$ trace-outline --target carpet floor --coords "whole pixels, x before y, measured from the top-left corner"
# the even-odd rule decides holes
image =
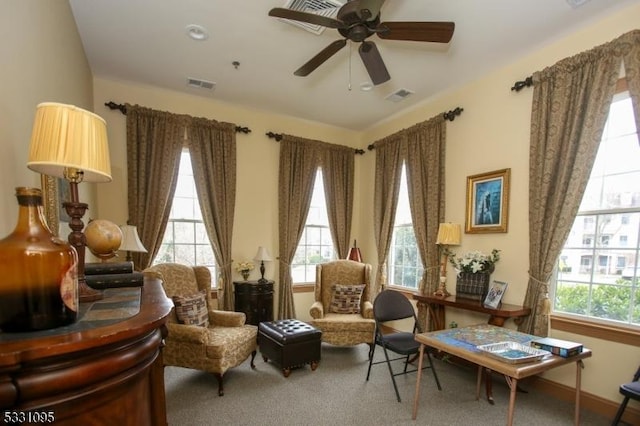
[[[433,359],[443,390],[438,391],[431,371],[427,369],[423,371],[417,420],[411,420],[416,379],[416,373],[396,377],[402,401],[397,402],[388,370],[385,364],[373,365],[370,380],[365,381],[368,364],[368,346],[340,347],[323,344],[320,364],[314,372],[307,366],[293,370],[288,378],[284,377],[280,368],[270,361],[265,364],[259,352],[255,359],[256,369],[251,370],[249,360],[225,374],[225,396],[217,396],[217,381],[213,375],[199,371],[175,367],[165,367],[165,380],[168,423],[173,426],[195,425],[381,425],[505,425],[510,391],[501,376],[494,374],[493,389],[495,405],[491,405],[485,400],[484,389],[480,400],[475,399],[476,369]],[[542,392],[517,393],[513,424],[538,426],[573,425],[575,405],[550,397]],[[581,426],[607,426],[611,420],[589,411],[583,406],[581,412]],[[375,361],[383,360],[383,351],[377,347]],[[400,371],[403,365],[396,360],[393,371]],[[522,386],[526,392],[526,381]]]

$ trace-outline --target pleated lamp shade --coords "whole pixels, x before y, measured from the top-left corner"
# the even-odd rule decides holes
[[[65,169],[75,169],[82,172],[82,181],[91,182],[108,182],[112,181],[106,126],[105,120],[93,113],[72,105],[49,102],[44,102],[37,106],[31,139],[27,167],[42,174],[58,177],[65,177]]]

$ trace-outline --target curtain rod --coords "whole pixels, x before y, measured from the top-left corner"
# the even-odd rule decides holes
[[[445,120],[454,121],[456,116],[459,116],[464,110],[464,109],[460,107],[456,107],[455,109],[442,113],[442,115]],[[374,150],[375,148],[374,144],[370,144],[367,148],[369,150]]]
[[[266,133],[265,134],[265,135],[272,139],[274,139],[278,142],[280,142],[282,140],[283,136],[283,134],[278,134],[270,131]],[[365,151],[361,149],[354,149],[354,152],[357,154],[361,155],[365,154]]]
[[[114,103],[113,101],[110,101],[103,104],[112,110],[119,110],[122,114],[126,115],[127,113],[126,105]],[[235,129],[236,132],[247,134],[251,132],[252,131],[248,127],[236,126]]]
[[[518,81],[517,80],[511,88],[512,91],[516,91],[518,92],[524,88],[529,87],[533,85],[533,80],[531,75],[524,80]]]

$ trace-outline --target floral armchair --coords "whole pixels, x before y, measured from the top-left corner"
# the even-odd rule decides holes
[[[218,395],[224,395],[223,376],[227,370],[242,364],[251,354],[251,367],[255,368],[254,361],[257,345],[257,327],[245,324],[245,313],[216,310],[211,308],[211,272],[205,267],[198,266],[192,267],[178,264],[168,263],[153,266],[145,270],[145,274],[149,274],[162,280],[166,295],[174,300],[174,307],[167,323],[168,332],[163,350],[163,359],[164,365],[176,366],[201,370],[213,373],[218,381]]]
[[[311,320],[312,325],[322,331],[322,340],[333,345],[349,346],[366,343],[372,348],[374,343],[375,321],[373,315],[373,306],[370,300],[371,265],[348,260],[339,260],[316,265],[315,301],[310,309]]]

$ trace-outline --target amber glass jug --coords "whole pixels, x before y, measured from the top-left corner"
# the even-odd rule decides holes
[[[19,213],[17,225],[12,233],[0,241],[0,331],[5,332],[23,332],[49,329],[73,323],[77,320],[78,308],[77,253],[71,245],[51,233],[44,219],[42,205],[42,193],[40,189],[34,188],[17,187],[16,194],[19,206]]]

